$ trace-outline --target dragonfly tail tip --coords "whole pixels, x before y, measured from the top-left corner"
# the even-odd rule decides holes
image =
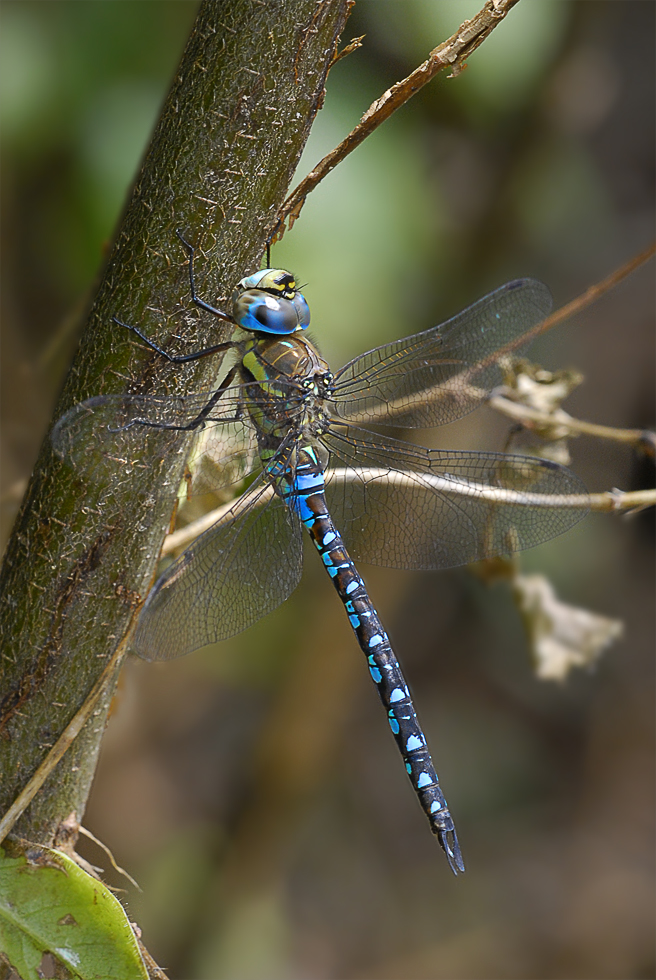
[[[438,836],[438,840],[446,855],[450,868],[455,876],[465,872],[465,867],[455,830],[451,829],[441,831]]]

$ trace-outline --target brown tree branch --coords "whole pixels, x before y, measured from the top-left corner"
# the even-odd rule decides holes
[[[198,252],[198,291],[219,305],[245,270],[256,268],[323,96],[326,75],[347,15],[349,0],[288,0],[283,4],[204,0],[123,219],[54,419],[91,395],[184,390],[212,385],[217,369],[216,361],[183,371],[173,370],[111,321],[114,313],[140,327],[163,346],[180,346],[186,351],[225,339],[226,328],[197,313],[190,303],[187,258],[174,233],[178,227],[205,250]],[[147,462],[116,460],[115,466],[89,475],[74,458],[59,459],[45,439],[0,570],[0,729],[4,736],[0,758],[0,814],[23,792],[40,788],[13,831],[34,842],[50,844],[62,819],[83,814],[127,633],[150,586],[184,462],[183,454],[155,453]],[[23,794],[8,823],[25,803]],[[81,456],[91,456],[91,446],[81,447]]]
[[[583,293],[568,303],[562,306],[534,328],[517,339],[518,343],[522,345],[549,330],[560,323],[590,306],[653,256],[656,252],[656,242],[654,242],[598,283],[591,286]]]
[[[470,20],[465,21],[452,36],[432,50],[427,60],[415,69],[409,76],[395,84],[369,107],[358,124],[339,145],[322,159],[285,200],[279,215],[279,219],[272,241],[280,240],[286,231],[285,223],[289,218],[289,229],[298,217],[308,195],[342,160],[354,150],[379,126],[423,87],[435,77],[438,72],[447,67],[452,69],[450,77],[454,77],[465,68],[465,60],[487,37],[519,0],[486,0],[484,7]]]
[[[609,491],[585,495],[572,495],[566,498],[561,498],[560,505],[563,509],[587,507],[594,511],[607,512],[632,511],[650,506],[656,505],[656,488],[642,491],[622,491],[614,489]],[[162,547],[162,556],[178,554],[200,535],[226,517],[235,505],[234,501],[216,508],[182,528],[167,536]],[[263,506],[270,498],[266,493],[259,498],[258,504]],[[363,468],[361,474],[373,476],[375,471]],[[331,474],[333,479],[339,479],[338,471]],[[454,481],[450,480],[451,486],[454,487]]]
[[[557,438],[582,435],[630,444],[651,456],[656,454],[656,434],[649,430],[616,428],[575,419],[560,408],[553,413],[543,412],[506,397],[502,391],[491,396],[487,403],[495,410],[530,429],[558,430]]]

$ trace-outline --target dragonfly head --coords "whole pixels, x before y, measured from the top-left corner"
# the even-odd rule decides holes
[[[306,329],[310,321],[310,313],[306,300],[296,288],[296,283],[292,274],[284,270],[276,269],[265,269],[240,280],[233,294],[233,318],[238,325],[248,330],[273,334],[289,334]]]

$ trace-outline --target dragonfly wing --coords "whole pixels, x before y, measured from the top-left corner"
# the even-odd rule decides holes
[[[448,568],[489,557],[533,547],[569,529],[588,512],[585,486],[568,469],[551,462],[528,456],[432,450],[383,437],[348,426],[336,426],[321,438],[331,454],[327,498],[330,511],[354,558],[380,565],[410,569]]]
[[[301,525],[297,514],[289,510],[268,484],[261,480],[242,496],[223,520],[197,538],[160,578],[148,596],[141,612],[132,643],[133,650],[146,660],[170,660],[240,632],[277,607],[290,595],[300,581],[302,565],[302,546]]]
[[[229,486],[239,481],[258,464],[256,435],[248,417],[236,418],[243,396],[239,389],[229,389],[211,410],[203,424],[195,429],[187,429],[207,406],[212,393],[201,393],[178,397],[110,396],[95,397],[75,406],[56,423],[51,435],[51,442],[56,453],[67,461],[79,475],[92,482],[126,481],[136,469],[152,470],[164,459],[176,454],[180,455],[180,464],[189,453],[193,492],[199,494]]]
[[[551,309],[552,301],[548,288],[537,280],[523,279],[510,282],[484,297],[442,325],[372,350],[354,359],[336,374],[332,408],[338,418],[356,423],[375,422],[402,427],[429,427],[450,422],[467,414],[479,404],[490,390],[501,382],[504,373],[498,359],[522,349],[521,337],[544,318]]]

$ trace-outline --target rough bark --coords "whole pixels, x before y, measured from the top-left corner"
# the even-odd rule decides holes
[[[220,306],[228,301],[234,282],[257,267],[323,95],[325,77],[348,12],[348,0],[204,0],[126,211],[54,418],[87,397],[98,394],[195,390],[210,383],[218,369],[214,357],[182,369],[166,364],[111,321],[113,313],[140,327],[157,342],[182,353],[225,338],[228,327],[190,306],[186,256],[174,232],[179,228],[199,246],[196,281],[200,295]],[[128,475],[89,481],[54,454],[46,437],[38,459],[0,571],[0,634],[2,638],[2,672],[0,676],[0,808],[3,812],[31,776],[96,681],[135,616],[135,606],[153,580],[159,549],[170,519],[171,489],[180,481],[182,457],[154,459]],[[113,687],[109,684],[89,723],[14,829],[19,834],[37,842],[50,843],[60,821],[72,812],[83,814]]]

